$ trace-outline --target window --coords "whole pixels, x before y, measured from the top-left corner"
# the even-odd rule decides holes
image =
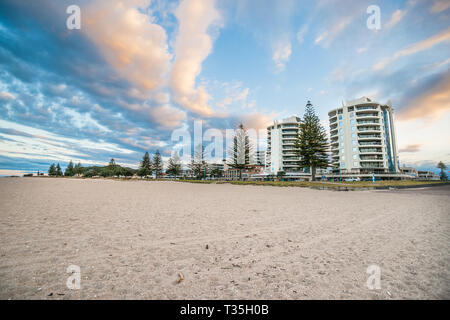
[[[353,152],[356,153],[357,152],[357,148],[355,147],[353,147]]]
[[[339,132],[342,133],[343,133],[343,128],[340,128]]]
[[[354,167],[358,167],[358,162],[354,162],[353,165]]]
[[[351,128],[351,131],[355,131],[355,127],[353,125]]]
[[[354,139],[352,142],[353,147],[354,146],[358,145],[357,144],[357,143]]]
[[[341,163],[341,168],[345,168],[345,163]]]
[[[340,135],[341,140],[344,140],[344,135]]]
[[[341,153],[345,154],[343,153],[345,153],[345,149],[341,149]]]
[[[345,155],[341,156],[341,160],[345,160],[345,156],[343,156]]]
[[[345,146],[344,145],[344,142],[341,142],[341,147]]]
[[[340,120],[338,125],[341,127],[342,127],[342,120],[341,122]]]
[[[342,114],[341,116],[340,114],[338,117],[339,120],[342,120],[343,118]]]
[[[355,120],[353,119],[351,119],[350,122],[353,126],[355,122]]]
[[[354,117],[354,112],[350,112],[350,117]]]
[[[356,160],[357,159],[357,155],[353,155],[353,159]]]
[[[352,138],[356,138],[356,137],[355,133],[352,133]]]

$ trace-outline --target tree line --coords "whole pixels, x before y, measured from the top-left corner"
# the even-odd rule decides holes
[[[308,170],[312,175],[313,181],[315,177],[316,168],[327,168],[329,164],[328,148],[329,148],[327,137],[325,130],[320,123],[319,117],[316,115],[312,105],[308,100],[305,113],[301,122],[299,135],[295,144],[297,154],[299,158],[299,166]],[[84,167],[79,163],[75,165],[70,161],[64,173],[61,168],[59,163],[51,165],[48,171],[49,176],[75,176],[75,175],[87,177],[99,176],[104,177],[124,176],[129,177],[135,175],[142,177],[146,177],[154,175],[158,178],[162,176],[164,167],[160,152],[157,150],[152,159],[147,151],[141,161],[138,169],[134,169],[120,166],[112,158],[107,166],[92,166]],[[233,138],[233,142],[231,147],[228,151],[229,155],[227,165],[232,168],[238,170],[240,179],[242,179],[242,172],[251,166],[251,159],[253,155],[253,148],[247,131],[243,124],[239,124]],[[219,178],[222,176],[222,172],[218,166],[209,165],[206,161],[204,152],[204,148],[201,144],[195,147],[193,156],[188,166],[191,172],[191,176],[197,179],[205,178],[207,175]],[[166,174],[170,176],[177,177],[182,175],[182,164],[179,156],[176,154],[168,160]]]

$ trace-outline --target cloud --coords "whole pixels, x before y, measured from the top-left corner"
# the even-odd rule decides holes
[[[422,144],[412,144],[408,145],[404,146],[406,147],[402,147],[399,149],[399,153],[414,152],[419,152],[422,146]]]
[[[346,29],[355,18],[354,16],[344,16],[334,24],[334,25],[330,27],[325,31],[324,31],[317,36],[316,37],[314,43],[317,45],[321,45],[326,48]]]
[[[8,92],[2,91],[4,92],[0,92],[0,101],[5,101],[12,100],[16,97],[15,96]]]
[[[103,57],[112,65],[119,75],[137,87],[143,93],[154,90],[165,84],[165,76],[168,69],[171,56],[168,52],[167,39],[165,30],[160,26],[151,22],[146,13],[139,11],[138,5],[141,1],[95,1],[83,9],[83,25],[82,30],[96,46],[100,51]]]
[[[421,51],[429,49],[436,45],[441,43],[450,41],[450,27],[444,31],[440,33],[419,42],[417,42],[405,48],[394,53],[392,57],[384,59],[380,61],[371,68],[374,70],[381,70],[394,61],[399,58],[411,55]]]
[[[287,37],[286,38],[275,43],[273,50],[272,60],[274,61],[277,71],[279,72],[283,71],[287,62],[288,62],[292,52],[291,49],[291,43]]]
[[[406,10],[402,10],[398,9],[392,15],[390,19],[384,26],[386,29],[390,29],[391,28],[401,21],[406,14],[407,12]]]
[[[200,74],[203,61],[212,52],[213,39],[209,32],[211,27],[220,25],[221,17],[215,6],[215,1],[211,0],[183,0],[175,11],[175,15],[179,23],[178,31],[175,42],[174,49],[175,57],[170,76],[170,86],[173,93],[174,101],[184,108],[195,113],[205,116],[211,116],[215,113],[209,104],[210,96],[204,86],[195,86],[196,77]]]
[[[242,122],[246,128],[258,130],[261,129],[266,129],[268,125],[270,125],[273,121],[275,117],[274,113],[270,114],[265,114],[258,112],[254,112],[247,114],[242,117]]]
[[[299,44],[302,44],[304,41],[305,34],[307,33],[309,26],[305,24],[297,33],[296,37]]]
[[[160,124],[165,128],[171,128],[169,129],[175,128],[181,126],[182,122],[186,119],[186,112],[177,108],[175,108],[167,104],[162,106],[150,108],[149,110],[149,114],[154,121]]]
[[[432,118],[436,119],[439,115],[449,110],[450,110],[450,69],[445,74],[436,81],[436,83],[423,93],[416,97],[412,97],[398,115],[398,118],[402,120],[412,120],[420,118]]]
[[[439,13],[445,11],[450,8],[450,2],[447,0],[435,0],[431,8],[430,9],[430,13],[437,14],[435,13]]]
[[[243,87],[241,82],[235,82],[231,84],[225,83],[221,85],[225,88],[225,98],[216,103],[219,108],[226,109],[230,106],[235,104],[239,104],[239,107],[244,108],[248,107],[252,104],[247,102],[248,97],[250,92],[250,89],[246,87]]]
[[[367,51],[369,49],[366,47],[362,47],[357,49],[357,53],[359,53],[359,54]]]

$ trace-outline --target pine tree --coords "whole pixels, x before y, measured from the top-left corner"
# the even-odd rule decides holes
[[[58,163],[56,167],[56,171],[55,175],[57,176],[61,176],[63,175],[62,170],[59,163]]]
[[[445,181],[449,180],[448,179],[448,176],[446,172],[444,171],[448,168],[447,167],[442,161],[440,161],[437,166],[441,171],[440,172],[440,180]]]
[[[70,161],[64,173],[65,176],[74,176],[75,172],[74,174],[74,168],[73,163],[74,162]]]
[[[79,163],[75,165],[73,172],[74,172],[74,175],[81,175],[83,172],[83,168],[80,162]]]
[[[241,123],[238,127],[233,138],[233,144],[228,152],[231,156],[228,165],[232,168],[239,170],[239,179],[242,180],[242,171],[248,167],[250,163],[250,159],[252,158],[252,154],[253,150],[247,131]]]
[[[191,163],[188,165],[189,167],[196,179],[201,179],[203,175],[204,176],[205,176],[205,172],[207,168],[207,164],[205,160],[204,148],[202,144],[200,143],[195,147],[194,154],[194,155],[191,160]]]
[[[56,174],[56,167],[54,163],[52,163],[49,168],[48,173],[49,176],[55,176]]]
[[[149,154],[147,151],[144,155],[137,173],[140,177],[145,177],[152,174],[152,165]]]
[[[168,175],[173,176],[178,176],[180,175],[182,171],[182,167],[180,159],[178,155],[178,153],[175,153],[173,157],[168,160],[168,166],[166,172]]]
[[[153,158],[153,163],[152,168],[155,173],[157,179],[162,175],[163,167],[163,162],[159,150],[157,150]]]
[[[300,158],[300,167],[305,168],[309,168],[312,181],[315,181],[316,168],[327,168],[329,164],[328,147],[329,149],[326,131],[320,123],[319,117],[315,113],[313,106],[309,100],[306,106],[306,110],[300,126],[299,136],[294,147],[298,150],[298,155]]]

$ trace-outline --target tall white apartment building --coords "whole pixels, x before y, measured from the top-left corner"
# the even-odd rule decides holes
[[[266,151],[264,150],[259,150],[257,151],[256,152],[256,163],[257,165],[261,165],[265,167],[266,159]]]
[[[267,139],[266,162],[265,166],[267,173],[276,174],[280,171],[283,171],[287,173],[294,172],[300,172],[299,161],[299,157],[296,153],[295,144],[297,137],[298,139],[301,119],[295,116],[292,116],[281,121],[274,121],[273,125],[267,127]]]
[[[373,101],[366,97],[362,98],[347,102],[340,107],[329,112],[331,153],[332,159],[333,175],[338,175],[355,174],[368,177],[374,174],[381,177],[394,175],[400,173],[398,161],[396,138],[394,127],[394,112],[390,101],[384,104]]]

